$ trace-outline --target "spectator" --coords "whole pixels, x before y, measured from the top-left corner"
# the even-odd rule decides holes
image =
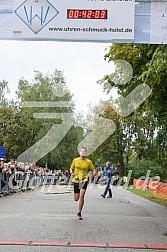
[[[105,197],[109,191],[109,196],[106,198],[112,198],[112,193],[110,183],[111,185],[111,180],[113,169],[113,168],[110,163],[111,162],[106,162],[106,166],[104,168],[103,172],[103,176],[106,180],[107,181],[107,185],[106,186],[103,194],[100,195],[104,198],[105,198]]]

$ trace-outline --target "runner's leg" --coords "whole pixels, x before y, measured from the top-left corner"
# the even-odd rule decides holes
[[[77,201],[78,201],[80,197],[80,193],[74,193],[74,200]]]
[[[80,195],[79,200],[80,198],[79,203],[78,213],[79,212],[81,212],[83,208],[84,202],[84,198],[86,190],[85,189],[81,189],[80,191]]]
[[[77,201],[79,200],[80,194],[79,183],[74,183],[74,200]]]
[[[82,210],[84,205],[84,199],[88,183],[88,181],[84,182],[79,185],[81,186],[80,191],[80,197],[79,201],[78,214],[79,220],[82,220],[83,219],[81,213]]]

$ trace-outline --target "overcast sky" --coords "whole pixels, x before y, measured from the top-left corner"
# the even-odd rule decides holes
[[[77,42],[66,42],[44,41],[0,41],[0,81],[4,79],[9,82],[8,84],[11,91],[11,95],[14,96],[14,93],[17,89],[17,85],[20,78],[23,77],[29,81],[33,79],[34,75],[34,71],[39,71],[44,74],[48,73],[52,74],[56,68],[57,70],[63,71],[67,85],[71,93],[74,94],[74,99],[77,111],[87,113],[89,103],[98,104],[99,98],[107,99],[110,97],[103,93],[103,87],[95,83],[106,74],[113,72],[113,64],[105,62],[103,56],[107,52],[105,49],[112,44]]]

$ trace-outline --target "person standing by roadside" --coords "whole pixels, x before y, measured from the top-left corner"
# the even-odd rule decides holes
[[[78,220],[83,220],[82,215],[82,211],[84,204],[84,199],[88,183],[88,175],[89,171],[92,171],[94,176],[96,175],[96,171],[94,166],[91,160],[87,158],[87,150],[85,147],[81,147],[80,152],[80,157],[73,159],[70,169],[71,176],[73,177],[72,181],[74,186],[74,199],[75,201],[79,201],[77,217],[78,217]]]
[[[6,182],[2,179],[2,175],[4,168],[4,164],[2,159],[1,158],[0,165],[0,193],[1,191],[1,190],[4,186],[5,188]]]
[[[106,198],[112,198],[111,182],[112,175],[113,171],[113,167],[111,166],[110,162],[106,162],[106,166],[104,168],[103,172],[103,176],[106,180],[107,183],[103,194],[100,195],[104,198],[105,198],[107,194],[107,192],[109,192],[109,196]]]

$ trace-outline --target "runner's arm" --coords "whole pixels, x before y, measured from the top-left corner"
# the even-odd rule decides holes
[[[73,169],[71,166],[70,171],[71,176],[75,175],[74,174],[74,167]]]
[[[73,160],[70,167],[70,172],[71,176],[74,176],[75,166],[75,159],[73,159]]]
[[[97,172],[92,162],[93,161],[91,161],[90,160],[89,169],[92,173],[94,177],[97,175]]]

